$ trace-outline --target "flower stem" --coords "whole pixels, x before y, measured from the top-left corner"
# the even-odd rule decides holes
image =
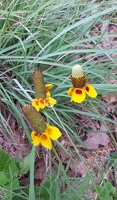
[[[33,146],[32,149],[30,157],[30,179],[29,194],[29,200],[35,200],[35,196],[34,183],[34,169],[35,155],[35,146]]]

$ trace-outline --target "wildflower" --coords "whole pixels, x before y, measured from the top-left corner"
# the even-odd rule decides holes
[[[32,100],[32,104],[37,111],[41,110],[39,109],[44,109],[45,107],[49,107],[50,106],[51,107],[55,105],[56,104],[56,100],[55,99],[51,97],[46,97],[48,98],[42,99],[43,98],[37,99],[36,98]]]
[[[56,104],[56,100],[55,99],[51,97],[51,95],[49,91],[52,87],[53,89],[53,84],[46,84],[45,86],[43,75],[40,70],[36,69],[35,70],[33,73],[34,91],[35,89],[36,98],[32,100],[32,104],[37,111],[41,110],[39,109],[44,109],[45,107],[54,106]]]
[[[30,104],[28,104],[22,108],[22,111],[26,118],[32,128],[33,132],[32,130],[31,135],[32,142],[34,146],[38,146],[40,144],[47,148],[51,150],[52,148],[52,144],[51,140],[56,140],[62,135],[58,128],[54,126],[52,126],[48,124],[46,124],[40,113],[36,111],[36,109]]]
[[[31,136],[33,145],[36,146],[38,146],[40,144],[46,148],[50,149],[51,151],[52,147],[52,143],[51,140],[57,140],[61,135],[61,133],[58,128],[54,126],[50,126],[49,124],[46,124],[47,126],[46,130],[44,130],[46,131],[40,134],[34,131],[32,131]]]
[[[86,75],[83,71],[82,67],[79,65],[75,65],[72,69],[72,76],[71,74],[70,79],[72,83],[73,87],[69,88],[68,92],[67,92],[70,97],[71,95],[71,102],[73,101],[77,103],[80,103],[84,101],[86,97],[86,95],[90,96],[91,98],[95,98],[97,97],[97,93],[93,86],[89,84],[86,84]]]

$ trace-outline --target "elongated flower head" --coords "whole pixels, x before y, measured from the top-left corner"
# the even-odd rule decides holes
[[[83,71],[82,67],[79,65],[75,65],[74,67],[73,65],[72,72],[72,76],[71,74],[70,79],[75,89],[76,88],[81,88],[85,86],[86,82],[86,75]]]
[[[34,89],[36,96],[37,99],[41,99],[39,98],[45,99],[46,97],[46,90],[43,76],[42,72],[36,68],[33,73],[33,77]]]
[[[22,111],[28,121],[32,127],[33,129],[34,130],[39,134],[43,133],[46,129],[47,127],[45,122],[43,118],[40,113],[36,111],[36,109],[30,104],[28,104],[22,108]]]
[[[37,112],[35,108],[30,104],[28,104],[22,108],[22,111],[25,116],[27,120],[30,124],[32,127],[33,131],[31,132],[31,136],[32,142],[34,146],[38,146],[40,144],[46,148],[50,149],[51,151],[52,147],[52,143],[51,140],[56,140],[62,135],[60,131],[57,127],[53,126],[51,126],[48,124],[46,124],[39,112]]]

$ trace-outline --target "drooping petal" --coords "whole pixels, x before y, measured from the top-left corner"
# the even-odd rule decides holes
[[[34,146],[38,146],[40,143],[40,138],[39,134],[35,131],[33,131],[32,130],[31,135],[32,142]]]
[[[51,95],[51,94],[48,90],[46,93],[46,97],[50,97]]]
[[[44,101],[41,97],[39,100],[39,103],[40,109],[44,109],[46,105],[45,104],[45,99]]]
[[[74,89],[72,86],[70,89],[69,87],[69,91],[68,89],[67,93],[70,97],[71,95],[72,97],[72,93]]]
[[[32,105],[38,112],[40,109],[40,103],[38,99],[33,99],[32,101]]]
[[[45,106],[45,101],[41,98],[39,99],[33,99],[32,101],[32,105],[38,112],[40,109],[44,109],[46,105]]]
[[[49,97],[45,99],[45,104],[46,106],[50,106],[50,107],[54,106],[57,102],[54,98],[50,97]]]
[[[47,133],[43,132],[45,133],[42,133],[41,137],[40,135],[40,143],[46,148],[50,149],[51,151],[52,147],[52,143],[50,139],[50,138]]]
[[[45,85],[46,89],[48,89],[49,90],[55,86],[52,84],[47,84]]]
[[[72,96],[71,101],[73,101],[77,103],[80,103],[84,101],[86,96],[86,94],[84,90],[80,88],[75,88],[72,93]]]
[[[85,89],[85,91],[87,95],[93,98],[96,98],[97,96],[97,92],[92,85],[88,84],[84,87]]]
[[[56,140],[60,137],[61,137],[62,134],[58,128],[54,126],[51,126],[47,124],[47,128],[46,132],[48,135],[52,140]]]
[[[45,85],[46,91],[46,97],[50,97],[51,95],[49,91],[50,89],[54,87],[54,85],[52,84],[47,84]]]

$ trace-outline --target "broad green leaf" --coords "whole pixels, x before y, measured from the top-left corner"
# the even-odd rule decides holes
[[[3,172],[4,171],[0,172],[0,184],[6,184],[9,180],[5,173]]]
[[[11,176],[17,176],[18,174],[18,170],[19,172],[18,168],[15,163],[13,159],[10,158],[10,157],[4,150],[0,149],[0,170],[1,172],[4,171],[4,173],[10,177]]]
[[[3,186],[8,190],[13,190],[18,188],[19,186],[19,181],[16,177],[15,179],[8,181],[10,182]]]
[[[19,164],[20,172],[21,174],[25,174],[29,171],[30,167],[30,152],[28,155],[21,160]]]

